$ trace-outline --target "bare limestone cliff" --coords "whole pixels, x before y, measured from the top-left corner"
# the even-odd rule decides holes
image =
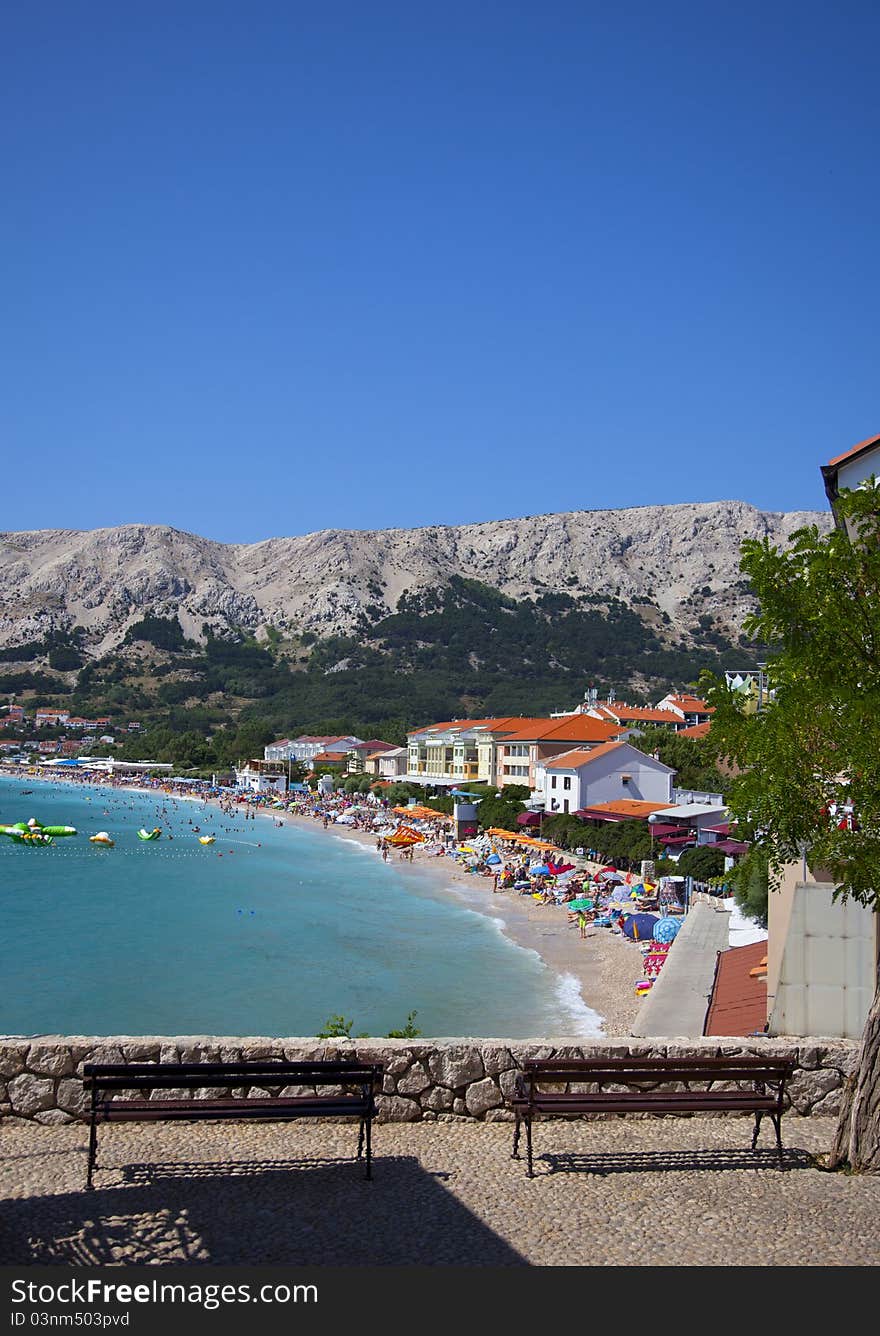
[[[464,525],[378,531],[326,531],[244,545],[226,545],[162,526],[128,525],[91,531],[51,530],[0,534],[0,647],[42,637],[49,629],[83,625],[92,652],[105,652],[119,643],[128,627],[146,612],[178,616],[187,635],[198,636],[206,621],[216,631],[272,625],[288,635],[308,630],[320,636],[354,630],[364,613],[375,618],[395,609],[401,593],[443,586],[453,574],[476,579],[518,599],[546,591],[615,595],[629,604],[652,603],[670,616],[672,632],[685,633],[699,614],[708,614],[723,628],[736,635],[751,605],[739,571],[739,545],[744,537],[765,537],[780,545],[797,529],[811,523],[828,530],[832,519],[824,512],[765,513],[743,502],[731,501],[534,516]]]

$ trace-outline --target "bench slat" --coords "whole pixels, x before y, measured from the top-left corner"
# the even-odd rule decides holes
[[[182,1119],[197,1120],[226,1118],[230,1120],[247,1119],[273,1119],[282,1120],[294,1117],[364,1115],[370,1110],[370,1104],[367,1100],[355,1098],[335,1098],[319,1099],[313,1098],[266,1099],[170,1100],[143,1101],[117,1100],[99,1103],[96,1108],[96,1116],[101,1122],[150,1121]]]
[[[645,1111],[756,1110],[773,1110],[778,1106],[775,1095],[758,1095],[747,1092],[684,1092],[680,1094],[652,1091],[587,1095],[538,1096],[534,1100],[518,1099],[511,1100],[511,1107],[550,1115],[582,1112]]]

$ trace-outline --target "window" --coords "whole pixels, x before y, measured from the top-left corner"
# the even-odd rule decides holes
[[[563,784],[563,788],[566,790],[570,790],[571,786],[571,777],[564,777]]]
[[[554,775],[551,779],[551,788],[554,789],[557,787],[557,777]]]

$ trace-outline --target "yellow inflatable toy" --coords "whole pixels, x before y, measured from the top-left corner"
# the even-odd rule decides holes
[[[215,843],[215,837],[211,836],[199,836],[199,842],[204,845],[209,845]]]

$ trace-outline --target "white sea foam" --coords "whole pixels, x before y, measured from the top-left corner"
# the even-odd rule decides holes
[[[506,924],[505,920],[489,914],[470,908],[461,911],[470,916],[477,918],[482,922],[492,926],[501,934],[503,934]]]
[[[585,1003],[582,997],[580,983],[576,977],[568,972],[559,976],[556,986],[556,995],[564,1016],[575,1023],[577,1035],[584,1037],[595,1037],[603,1035],[603,1018]]]
[[[348,837],[338,835],[334,835],[335,839],[352,847],[363,853],[375,855],[376,850],[366,845],[360,841],[352,839]]]

